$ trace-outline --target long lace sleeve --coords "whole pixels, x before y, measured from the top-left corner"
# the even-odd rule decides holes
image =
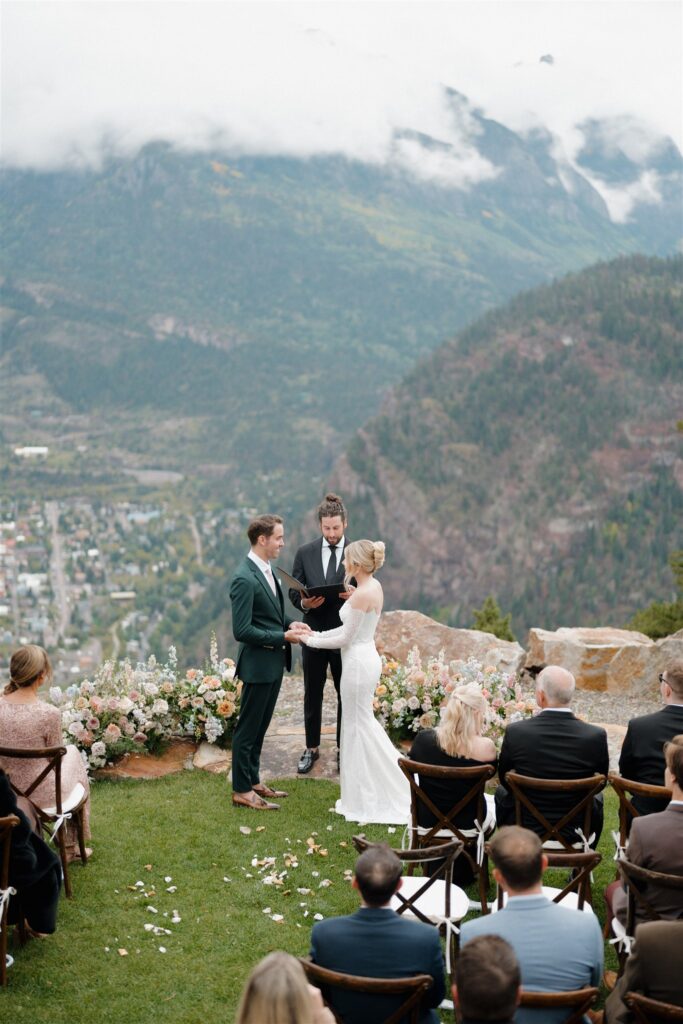
[[[365,613],[361,610],[348,606],[348,612],[345,616],[345,620],[341,626],[327,631],[315,632],[308,636],[302,638],[309,647],[317,648],[334,649],[345,648],[351,645],[363,624]]]

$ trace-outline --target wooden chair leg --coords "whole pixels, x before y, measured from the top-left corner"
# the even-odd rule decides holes
[[[86,866],[87,859],[84,830],[84,820],[83,807],[77,813],[76,819],[78,842],[82,866]]]
[[[7,987],[7,930],[8,929],[7,914],[6,909],[3,914],[3,918],[0,922],[0,987]]]
[[[58,841],[61,861],[65,894],[68,899],[73,898],[71,883],[68,868],[68,861],[66,849],[65,828],[64,824],[58,829]]]

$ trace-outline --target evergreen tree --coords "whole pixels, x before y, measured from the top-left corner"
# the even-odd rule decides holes
[[[474,620],[472,628],[492,634],[503,640],[512,641],[516,640],[511,627],[511,612],[504,616],[495,598],[490,594],[485,600],[481,608],[473,611]]]

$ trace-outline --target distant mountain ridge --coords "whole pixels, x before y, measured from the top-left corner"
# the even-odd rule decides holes
[[[379,410],[381,398],[415,363],[460,328],[521,290],[600,260],[640,250],[664,255],[680,243],[680,223],[668,192],[659,205],[634,201],[633,220],[614,224],[596,187],[556,153],[555,139],[541,129],[523,136],[484,116],[459,93],[448,92],[454,119],[464,126],[462,148],[410,129],[395,136],[395,161],[385,166],[364,164],[336,156],[302,158],[178,152],[164,142],[150,144],[132,158],[110,157],[100,169],[43,173],[6,168],[1,172],[3,241],[2,371],[13,415],[0,418],[7,442],[24,435],[58,440],[65,416],[80,416],[83,439],[105,432],[110,444],[96,452],[110,467],[149,464],[206,476],[212,491],[224,486],[247,505],[277,499],[286,511],[304,509],[355,426]],[[647,171],[671,182],[679,171],[669,144],[648,154]],[[594,174],[605,132],[592,131],[590,158]],[[215,466],[224,465],[229,484],[216,483]],[[436,161],[425,178],[423,161]]]
[[[420,608],[456,625],[469,625],[472,611],[489,592],[495,594],[520,634],[530,626],[623,624],[636,609],[675,590],[666,559],[683,542],[683,437],[675,428],[683,407],[683,257],[664,260],[633,257],[603,264],[522,295],[477,322],[425,360],[390,394],[380,415],[360,429],[336,465],[333,481],[356,511],[355,531],[385,539],[389,555],[382,575],[391,607]]]

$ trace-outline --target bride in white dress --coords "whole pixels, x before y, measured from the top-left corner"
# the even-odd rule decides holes
[[[373,573],[383,565],[385,544],[362,539],[349,544],[344,553],[347,588],[350,577],[355,577],[357,586],[340,612],[341,626],[331,630],[303,635],[300,641],[311,647],[342,649],[342,673],[340,689],[342,705],[340,752],[341,799],[336,803],[336,811],[352,822],[402,824],[409,822],[410,786],[397,764],[399,753],[373,714],[373,700],[381,669],[381,660],[373,640],[383,605],[383,590]]]

